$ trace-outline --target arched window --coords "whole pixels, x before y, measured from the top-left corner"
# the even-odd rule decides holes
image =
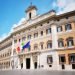
[[[36,33],[34,33],[34,38],[38,37],[38,32]]]
[[[52,48],[52,41],[51,40],[47,42],[47,48]]]
[[[16,53],[16,49],[14,49],[13,52],[14,56]]]
[[[58,47],[64,47],[64,43],[62,38],[58,39]]]
[[[43,48],[43,46],[44,42],[40,42],[40,46],[42,50]]]
[[[37,50],[38,48],[38,44],[34,44],[34,50]]]
[[[43,36],[43,31],[41,31],[41,36]]]
[[[31,11],[29,14],[29,19],[31,19]]]
[[[67,46],[69,47],[74,45],[73,37],[70,37],[66,39],[67,41]]]

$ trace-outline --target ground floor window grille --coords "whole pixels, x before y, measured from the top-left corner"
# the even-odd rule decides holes
[[[53,63],[53,59],[51,55],[48,55],[47,58],[47,62],[48,64],[52,64]]]

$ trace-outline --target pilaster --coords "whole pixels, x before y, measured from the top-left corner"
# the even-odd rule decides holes
[[[57,35],[57,29],[56,25],[52,25],[51,27],[52,31],[52,49],[57,49],[58,48]]]
[[[31,65],[30,69],[34,69],[34,64],[32,54],[31,56],[31,62],[30,67]]]

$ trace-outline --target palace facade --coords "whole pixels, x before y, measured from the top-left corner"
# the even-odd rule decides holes
[[[28,7],[26,11],[26,16],[25,21],[22,22],[21,25],[16,26],[18,27],[13,28],[13,32],[3,40],[0,43],[0,68],[1,70],[14,69],[39,69],[56,70],[75,70],[75,11],[73,11],[58,15],[55,14],[57,13],[53,10],[50,11],[42,15],[37,15],[37,10],[36,6],[32,5]],[[19,52],[16,51],[17,46],[21,46],[21,43],[24,42],[26,44],[29,40],[30,42],[30,50],[26,49],[28,50],[21,51],[23,50],[21,48]]]

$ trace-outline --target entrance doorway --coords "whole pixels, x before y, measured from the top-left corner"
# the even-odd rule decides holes
[[[37,69],[37,62],[34,63],[34,68]]]
[[[30,69],[30,58],[26,58],[26,69]]]
[[[72,69],[75,69],[75,64],[72,64]]]
[[[23,67],[23,63],[21,63],[21,70]]]
[[[63,63],[62,65],[62,69],[65,69],[65,65]]]

